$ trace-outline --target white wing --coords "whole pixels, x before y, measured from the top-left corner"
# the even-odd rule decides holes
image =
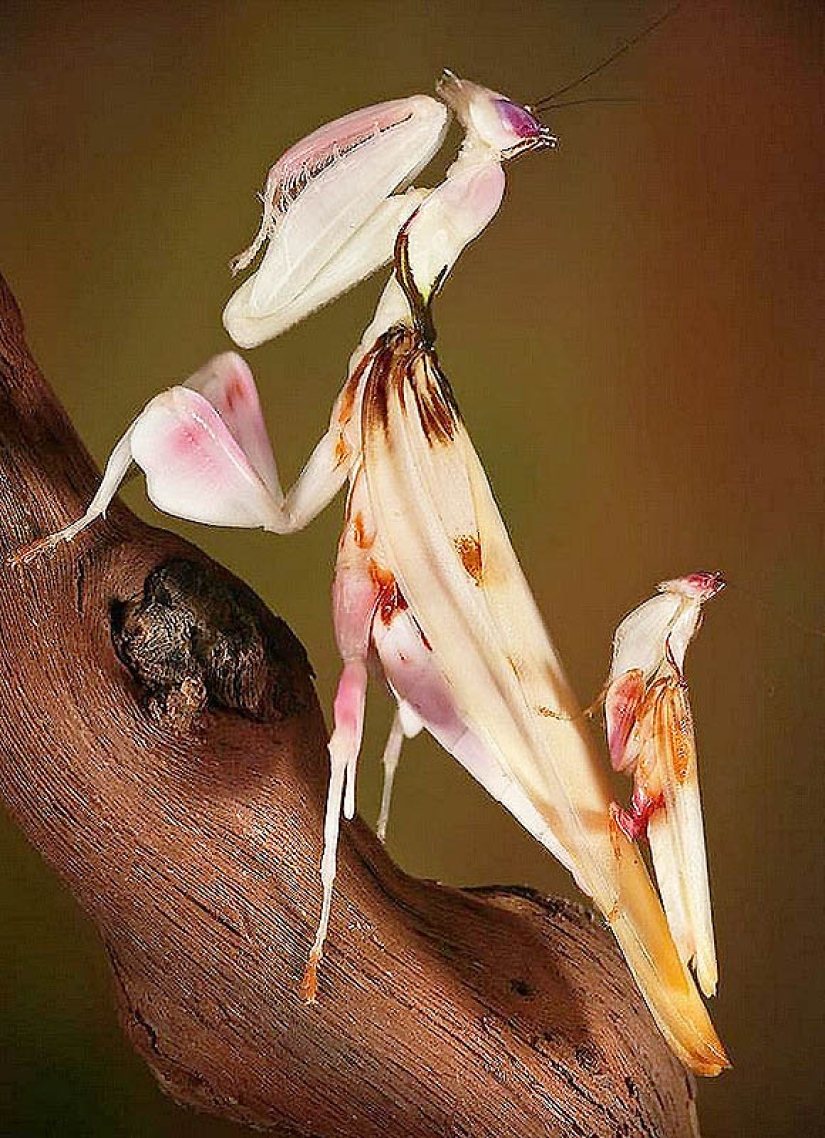
[[[694,963],[700,987],[708,996],[716,991],[717,967],[696,751],[691,714],[684,685],[674,683],[662,689],[653,710],[652,736],[648,745],[655,749],[656,772],[661,780],[664,808],[652,813],[648,830],[655,871],[671,930],[683,960]]]
[[[678,956],[646,871],[632,846],[609,820],[609,795],[580,723],[558,717],[576,714],[575,702],[513,550],[483,471],[437,363],[408,330],[394,330],[378,352],[366,387],[362,418],[366,475],[375,520],[394,575],[448,682],[462,719],[519,785],[550,827],[578,884],[605,913],[653,1013],[674,1050],[695,1069],[716,1074],[728,1062],[691,979]]]

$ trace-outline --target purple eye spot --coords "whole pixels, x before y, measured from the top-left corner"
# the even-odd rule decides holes
[[[505,99],[499,99],[496,103],[503,125],[521,139],[536,137],[543,130],[536,120],[525,108]]]

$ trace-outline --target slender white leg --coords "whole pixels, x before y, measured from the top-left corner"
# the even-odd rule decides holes
[[[348,788],[347,795],[354,811],[354,787],[355,771],[362,738],[367,675],[364,660],[357,659],[346,662],[339,683],[334,706],[334,731],[329,743],[329,750],[331,769],[324,824],[324,844],[321,862],[322,900],[321,913],[315,940],[311,949],[300,991],[305,1002],[314,1002],[317,994],[317,968],[323,954],[323,946],[328,930],[337,857],[337,848],[345,780]]]
[[[382,757],[384,775],[381,804],[377,825],[377,835],[381,843],[385,842],[394,780],[404,739],[404,733],[400,712],[396,710]]]
[[[338,425],[334,424],[320,440],[295,483],[284,497],[279,520],[272,528],[273,532],[284,534],[292,533],[304,528],[325,508],[346,482],[352,463],[352,455]]]
[[[21,550],[13,556],[12,561],[17,564],[25,563],[64,542],[69,542],[98,518],[104,515],[127,473],[132,461],[131,450],[131,427],[116,445],[107,462],[101,483],[84,515],[60,531],[42,538]]]

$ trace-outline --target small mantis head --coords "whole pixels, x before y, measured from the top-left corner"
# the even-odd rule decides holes
[[[659,591],[665,593],[673,593],[682,595],[691,600],[703,603],[719,593],[725,586],[726,582],[722,574],[717,572],[697,571],[680,578],[661,582],[658,586]]]
[[[505,160],[533,150],[557,147],[558,138],[536,119],[529,109],[494,91],[458,77],[445,69],[437,85],[437,94],[455,113],[466,130],[470,139],[481,143],[497,153],[501,160]]]

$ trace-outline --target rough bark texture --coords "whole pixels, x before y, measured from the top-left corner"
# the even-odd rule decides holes
[[[94,468],[26,349],[16,303],[0,277],[0,797],[19,826],[71,889],[99,930],[111,963],[122,1026],[165,1090],[180,1100],[223,1117],[292,1135],[412,1138],[653,1135],[684,1138],[695,1133],[692,1083],[662,1041],[608,933],[578,906],[514,889],[458,890],[411,879],[398,870],[362,822],[343,825],[337,891],[318,1005],[303,1007],[296,994],[319,905],[318,867],[326,775],[325,732],[303,647],[249,589],[179,538],[143,525],[120,506],[71,545],[20,569],[7,565],[7,554],[78,515],[96,484]]]

